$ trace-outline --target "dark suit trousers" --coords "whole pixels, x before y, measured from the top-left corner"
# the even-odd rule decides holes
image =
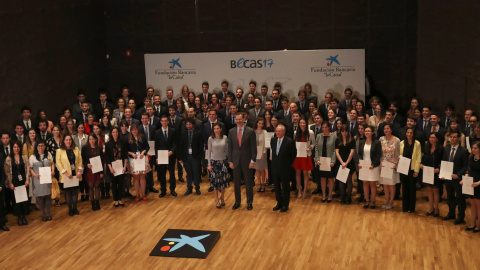
[[[194,183],[196,191],[200,189],[199,183],[200,181],[200,160],[195,159],[192,155],[186,155],[186,158],[184,158],[183,163],[184,164],[187,175],[187,186],[188,190],[192,190],[192,182]],[[179,169],[180,170],[181,169],[181,165]]]
[[[175,169],[175,158],[172,158],[173,155],[169,157],[169,163],[167,166],[166,164],[156,165],[157,174],[157,178],[160,184],[160,189],[161,193],[166,193],[166,174],[168,168],[169,174],[169,181],[170,191],[175,191],[176,185],[176,180],[174,171]]]
[[[461,219],[465,219],[466,199],[465,197],[462,193],[462,187],[459,182],[461,181],[458,179],[456,180],[446,180],[444,181],[445,183],[447,195],[447,201],[449,208],[449,214],[454,215],[455,217],[456,210],[455,212],[456,206],[457,204],[458,206],[458,218]]]
[[[415,211],[416,201],[416,180],[413,176],[414,171],[409,169],[409,173],[408,177],[407,175],[400,174],[400,178],[402,183],[402,202],[403,210],[404,212],[409,211]]]
[[[241,181],[244,180],[245,182],[246,193],[247,199],[247,204],[252,204],[253,202],[253,188],[252,171],[249,167],[250,162],[249,160],[247,164],[245,161],[243,165],[241,160],[239,164],[240,165],[234,167],[233,171],[234,177],[235,202],[237,203],[241,203]]]
[[[125,176],[123,175],[114,176],[109,172],[110,176],[111,174],[112,184],[112,189],[113,199],[114,201],[118,201],[122,199],[123,192],[124,188]]]
[[[275,194],[278,206],[287,208],[289,207],[290,195],[290,183],[289,179],[290,179],[289,175],[280,175],[276,172],[273,176],[273,179]]]
[[[0,225],[3,224],[5,224],[7,220],[6,219],[6,213],[4,205],[5,195],[4,197],[5,192],[3,188],[1,192],[0,190]]]

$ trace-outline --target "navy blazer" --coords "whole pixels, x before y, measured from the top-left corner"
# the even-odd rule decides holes
[[[173,152],[174,154],[176,151],[176,146],[177,148],[176,141],[176,137],[175,131],[173,128],[169,127],[167,129],[167,137],[165,140],[165,135],[161,127],[155,131],[155,150],[168,150]]]
[[[204,145],[203,143],[202,134],[198,131],[194,129],[193,130],[191,147],[192,149],[192,155],[194,159],[201,159],[203,155],[203,149]],[[178,145],[177,158],[178,160],[182,160],[186,158],[189,154],[188,153],[189,146],[188,129],[187,131],[186,129],[182,131],[180,136],[178,140]]]
[[[155,136],[156,127],[152,125],[148,125],[149,137],[149,141],[153,141],[154,140]],[[138,127],[139,133],[146,137],[147,137],[144,131],[144,126],[145,125],[141,124]]]
[[[459,144],[456,149],[453,161],[454,165],[453,170],[453,174],[457,175],[459,179],[466,173],[469,162],[468,157],[468,153],[467,149],[463,147]],[[445,161],[449,161],[449,158],[452,147],[453,146],[449,145],[448,146],[444,148],[443,156],[442,160]]]

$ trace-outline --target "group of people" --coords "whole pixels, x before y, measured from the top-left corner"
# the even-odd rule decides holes
[[[322,195],[322,202],[331,203],[334,196],[340,197],[340,204],[352,204],[353,176],[357,177],[357,191],[364,208],[375,209],[377,195],[385,195],[384,209],[391,209],[402,191],[402,210],[411,213],[415,211],[417,188],[427,187],[429,204],[428,216],[440,216],[439,203],[445,186],[449,211],[444,220],[454,220],[455,224],[465,224],[466,199],[471,198],[471,225],[466,230],[480,232],[480,125],[474,111],[467,109],[463,119],[457,118],[453,106],[446,106],[442,116],[427,106],[421,106],[416,98],[411,99],[411,107],[402,114],[397,102],[389,102],[386,110],[378,97],[370,97],[369,108],[348,87],[341,102],[330,92],[326,93],[322,103],[308,82],[299,92],[297,101],[293,102],[282,93],[282,84],[276,83],[270,93],[267,85],[261,85],[259,92],[255,81],[250,82],[247,94],[241,87],[231,92],[227,81],[221,81],[221,91],[210,93],[208,81],[202,84],[202,92],[197,95],[186,86],[181,89],[179,97],[175,99],[173,89],[166,89],[166,100],[162,101],[152,87],[148,88],[140,105],[132,96],[128,87],[124,87],[115,104],[110,103],[106,92],[99,92],[99,100],[94,106],[88,102],[83,91],[78,92],[78,102],[63,110],[57,122],[50,121],[43,110],[39,111],[37,119],[32,119],[30,107],[21,108],[22,120],[16,123],[13,133],[6,131],[1,132],[0,165],[0,228],[7,231],[6,212],[11,211],[17,216],[19,226],[28,225],[26,217],[32,203],[42,211],[42,221],[52,220],[50,212],[52,202],[59,206],[60,194],[64,193],[70,216],[80,215],[76,205],[80,196],[80,201],[91,201],[93,211],[100,209],[99,199],[109,199],[111,190],[115,208],[124,206],[122,198],[132,196],[135,202],[148,201],[148,192],[159,193],[159,198],[167,195],[167,170],[169,175],[168,188],[172,196],[176,196],[176,170],[179,182],[184,182],[183,173],[185,168],[187,187],[186,196],[192,194],[201,195],[200,184],[202,176],[209,176],[209,192],[214,191],[216,208],[225,207],[225,190],[233,180],[235,197],[234,210],[241,206],[241,186],[245,185],[247,210],[253,210],[254,185],[258,193],[265,192],[266,187],[273,184],[276,200],[274,211],[288,212],[291,191],[301,198],[308,196],[308,182],[311,177],[318,187],[310,193]],[[473,177],[474,195],[465,195],[462,191],[463,179],[467,176]],[[16,202],[15,190],[24,186],[30,195],[28,201]],[[410,160],[408,173],[398,173],[397,168],[402,157]],[[441,165],[445,162],[452,163],[452,175],[440,177]],[[48,167],[52,177],[51,183],[41,183],[39,173]],[[434,174],[433,181],[425,180],[421,171],[432,169]],[[161,191],[154,188],[154,169]],[[130,194],[132,180],[135,195]]]

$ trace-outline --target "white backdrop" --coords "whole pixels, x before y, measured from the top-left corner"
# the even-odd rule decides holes
[[[339,98],[343,96],[343,92],[346,87],[350,87],[361,99],[365,99],[365,49],[340,49],[336,50],[266,51],[242,52],[200,53],[150,54],[145,54],[146,85],[154,87],[156,93],[160,93],[163,101],[165,97],[165,90],[169,88],[174,90],[175,97],[179,97],[182,86],[186,85],[197,94],[201,93],[201,83],[208,80],[210,87],[210,92],[216,92],[221,91],[220,85],[222,80],[228,80],[230,90],[234,92],[239,86],[248,92],[248,83],[252,80],[257,81],[257,92],[262,84],[268,84],[270,96],[274,84],[279,81],[282,85],[282,93],[296,100],[298,90],[303,88],[305,82],[310,82],[314,93],[319,94],[319,101],[323,100],[324,94],[328,91],[333,91],[335,96]]]

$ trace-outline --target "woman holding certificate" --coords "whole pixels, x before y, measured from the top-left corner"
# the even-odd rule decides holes
[[[127,150],[123,142],[120,137],[121,130],[117,127],[114,127],[111,131],[110,136],[110,140],[106,143],[105,152],[105,156],[107,167],[107,173],[109,173],[112,180],[112,190],[114,203],[114,207],[124,206],[124,204],[121,199],[122,199],[123,192],[124,174],[127,170],[128,159],[127,158]],[[119,172],[114,169],[114,165],[112,163],[120,161],[124,168]]]
[[[85,128],[83,124],[79,124],[77,127],[77,131],[76,134],[72,135],[73,143],[77,146],[80,151],[80,154],[84,146],[88,144],[88,135],[85,134]],[[88,189],[88,184],[86,181],[82,181],[79,183],[81,195],[81,201],[87,201],[89,200]],[[86,172],[84,172],[84,174],[82,178],[86,178]]]
[[[375,209],[376,192],[376,184],[380,177],[380,162],[382,155],[382,146],[379,141],[374,139],[374,132],[373,127],[369,126],[364,126],[364,132],[365,140],[360,140],[358,144],[357,151],[359,162],[358,169],[359,167],[359,179],[361,179],[363,183],[364,199],[365,197],[366,203],[364,206],[365,209],[369,207],[372,209]],[[360,125],[359,130],[360,132]]]
[[[103,169],[102,165],[103,161],[103,154],[102,147],[99,146],[98,141],[98,137],[94,133],[90,133],[88,137],[88,144],[83,147],[81,153],[84,166],[86,166],[86,179],[88,183],[89,187],[89,196],[92,206],[92,211],[100,210],[100,206],[99,202],[100,196],[100,183],[103,176]],[[100,166],[101,168],[94,168],[92,163],[90,159],[94,158],[98,159],[99,156],[100,160],[96,166]],[[98,172],[97,169],[102,169]],[[95,169],[95,173],[93,170]]]
[[[145,196],[146,178],[145,179],[146,174],[149,170],[148,163],[148,159],[146,155],[149,149],[148,141],[146,139],[143,135],[139,133],[137,124],[133,124],[130,129],[130,134],[128,142],[127,149],[129,157],[130,165],[130,171],[134,179],[134,184],[136,195],[135,202],[139,202],[141,196],[144,201],[148,201],[147,197]],[[139,162],[143,160],[142,164]]]
[[[213,126],[212,136],[208,138],[208,148],[207,155],[208,167],[207,167],[210,172],[210,185],[214,188],[215,194],[215,200],[217,209],[222,207],[220,206],[225,206],[224,193],[225,195],[225,188],[229,186],[228,176],[227,153],[228,148],[227,145],[227,136],[222,135],[222,127],[217,122]],[[221,197],[219,199],[218,195],[219,191],[221,192]]]
[[[257,158],[254,166],[255,172],[255,176],[259,183],[259,187],[256,192],[265,192],[266,182],[267,159],[266,154],[267,150],[265,147],[265,138],[266,130],[264,129],[265,121],[264,117],[257,117],[257,118],[253,127],[256,135],[257,154]]]
[[[63,183],[65,193],[65,197],[67,204],[69,208],[69,216],[79,215],[79,212],[77,208],[78,194],[79,187],[78,186],[78,182],[69,183],[73,180],[82,181],[83,165],[82,157],[80,151],[73,141],[72,136],[67,134],[63,139],[62,143],[56,154],[56,160],[55,164],[60,174],[60,183]],[[67,186],[67,182],[69,182]]]
[[[305,197],[307,193],[308,182],[309,178],[309,172],[314,169],[311,157],[312,150],[315,145],[315,139],[314,132],[307,128],[307,121],[303,118],[299,120],[299,128],[294,134],[294,142],[306,145],[306,153],[302,156],[297,155],[292,165],[295,170],[296,176],[296,183],[298,190],[298,198]],[[304,184],[304,189],[302,194],[301,185],[301,178],[302,172],[303,170]],[[297,145],[297,149],[299,148]]]
[[[55,125],[52,130],[53,137],[49,138],[46,142],[46,149],[45,149],[50,155],[52,159],[52,163],[54,168],[55,178],[57,179],[52,179],[53,181],[51,187],[52,187],[51,194],[56,203],[56,206],[60,206],[59,199],[60,201],[60,191],[58,183],[59,173],[56,169],[54,165],[54,162],[56,158],[56,152],[59,148],[60,144],[61,144],[63,135],[62,134],[59,126]],[[33,187],[35,188],[35,181]]]
[[[442,186],[439,178],[440,166],[443,155],[443,150],[438,133],[430,133],[428,140],[426,144],[424,153],[420,167],[423,171],[423,182],[427,184],[427,188],[429,203],[429,211],[425,214],[428,216],[432,215],[435,217],[439,217],[439,200],[440,202],[439,190]],[[433,181],[430,182],[427,178],[426,172],[427,168],[432,170],[433,177]]]
[[[321,170],[320,175],[322,191],[322,203],[326,202],[331,203],[334,186],[335,174],[332,169],[334,166],[336,159],[335,147],[336,135],[331,132],[330,127],[331,124],[327,121],[322,123],[322,133],[318,134],[317,135],[315,146],[315,162],[319,165]],[[324,164],[322,167],[322,161],[325,162],[325,158],[330,158],[330,164]],[[328,187],[329,191],[328,196],[328,200],[326,195],[327,185],[327,178],[328,180]],[[328,166],[331,167],[327,170]]]
[[[336,166],[340,173],[340,170],[349,169],[348,176],[345,183],[343,181],[339,181],[339,185],[341,198],[341,204],[351,204],[351,196],[353,184],[352,183],[352,175],[355,169],[355,166],[353,158],[355,151],[355,141],[351,137],[349,129],[346,125],[342,125],[339,130],[340,135],[335,143],[335,151],[337,159]]]
[[[400,156],[407,158],[411,160],[408,172],[408,175],[400,175],[403,189],[402,192],[402,204],[403,212],[414,213],[415,209],[416,201],[416,182],[420,168],[421,159],[422,155],[420,142],[414,139],[414,128],[412,127],[406,129],[406,139],[400,143]]]
[[[474,189],[474,194],[472,197],[470,194],[471,210],[471,220],[472,226],[465,229],[468,231],[472,231],[476,233],[480,232],[480,141],[476,141],[471,147],[472,151],[472,155],[469,157],[468,174],[465,175],[473,178],[473,183],[471,184]],[[465,184],[462,180],[459,184],[463,185]]]
[[[55,168],[52,155],[46,150],[46,145],[44,141],[39,141],[35,147],[34,154],[30,157],[29,161],[30,167],[30,172],[33,176],[33,194],[37,197],[37,202],[42,213],[42,221],[48,221],[52,220],[50,213],[51,206],[52,202],[51,195],[51,186],[52,188],[51,177],[49,183],[44,183],[40,180],[42,172],[41,173],[41,168],[47,168],[44,173],[49,173],[52,178],[55,174]],[[54,126],[53,131],[54,130],[59,126]]]
[[[15,191],[16,188],[25,187],[29,187],[30,169],[28,160],[26,156],[22,154],[22,148],[19,141],[14,141],[12,145],[12,150],[9,156],[6,157],[4,166],[5,170],[5,173],[7,177],[6,181],[5,186]],[[25,189],[25,201],[18,202],[17,194],[15,194],[15,203],[13,207],[14,211],[14,215],[18,217],[18,226],[28,225],[26,217],[29,213],[29,204]]]
[[[387,210],[393,208],[395,192],[395,184],[400,183],[399,175],[396,169],[399,157],[400,149],[400,142],[398,138],[392,135],[392,131],[391,124],[387,123],[384,126],[384,132],[385,136],[381,136],[379,140],[382,146],[382,153],[381,162],[382,170],[380,179],[380,183],[384,185],[384,187],[386,198],[385,205],[381,207]]]

